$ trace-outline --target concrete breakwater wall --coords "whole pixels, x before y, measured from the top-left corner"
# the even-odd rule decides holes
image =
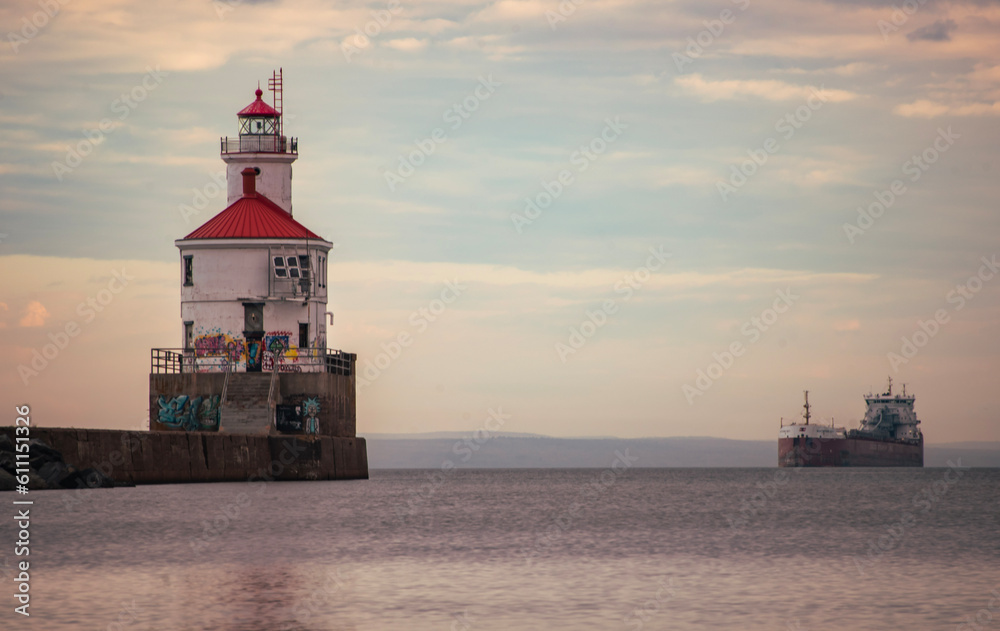
[[[365,438],[345,438],[325,436],[271,436],[237,435],[209,432],[161,432],[31,427],[30,437],[41,441],[60,452],[66,463],[80,469],[95,468],[118,483],[149,484],[225,481],[368,479],[368,470]],[[15,427],[0,427],[0,432],[15,440]]]

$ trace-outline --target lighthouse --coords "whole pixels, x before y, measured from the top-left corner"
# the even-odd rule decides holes
[[[349,440],[340,446],[349,462],[366,462],[363,440],[355,440],[355,355],[327,347],[328,303],[328,257],[333,243],[305,226],[292,213],[292,164],[298,157],[298,140],[284,136],[282,75],[278,70],[268,82],[272,103],[266,103],[259,85],[250,104],[237,112],[237,136],[220,139],[221,158],[227,166],[227,205],[219,213],[174,243],[179,250],[180,348],[152,348],[150,383],[150,429],[155,431],[212,432],[231,434],[291,434]]]

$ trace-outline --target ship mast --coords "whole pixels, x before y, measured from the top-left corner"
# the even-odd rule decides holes
[[[808,391],[804,391],[805,398],[805,402],[804,407],[805,410],[803,415],[805,419],[805,424],[808,425],[811,417],[810,412],[810,405],[808,401]]]

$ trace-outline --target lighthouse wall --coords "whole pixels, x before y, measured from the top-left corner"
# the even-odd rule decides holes
[[[299,324],[308,324],[307,348],[326,348],[326,313],[327,309],[326,264],[327,247],[313,244],[308,247],[312,276],[308,298],[284,293],[288,285],[274,282],[273,254],[283,252],[290,256],[306,253],[304,241],[257,240],[235,247],[232,243],[216,244],[191,240],[179,244],[182,269],[184,258],[191,256],[192,283],[181,287],[181,346],[185,345],[183,323],[193,322],[193,348],[210,356],[227,350],[236,363],[235,370],[246,370],[246,350],[243,332],[245,327],[245,303],[263,302],[264,349],[273,351],[276,344],[283,346],[285,362],[296,363],[300,344]]]

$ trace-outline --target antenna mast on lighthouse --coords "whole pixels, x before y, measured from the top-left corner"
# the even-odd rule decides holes
[[[810,405],[808,401],[808,391],[804,391],[805,398],[805,402],[804,407],[805,411],[803,415],[805,419],[805,424],[808,425],[811,417],[810,412]]]
[[[274,109],[278,112],[277,124],[275,127],[275,133],[277,141],[275,146],[279,146],[280,140],[283,135],[283,118],[282,114],[283,106],[283,96],[282,67],[276,72],[272,72],[272,77],[268,81],[269,89],[273,94]]]

